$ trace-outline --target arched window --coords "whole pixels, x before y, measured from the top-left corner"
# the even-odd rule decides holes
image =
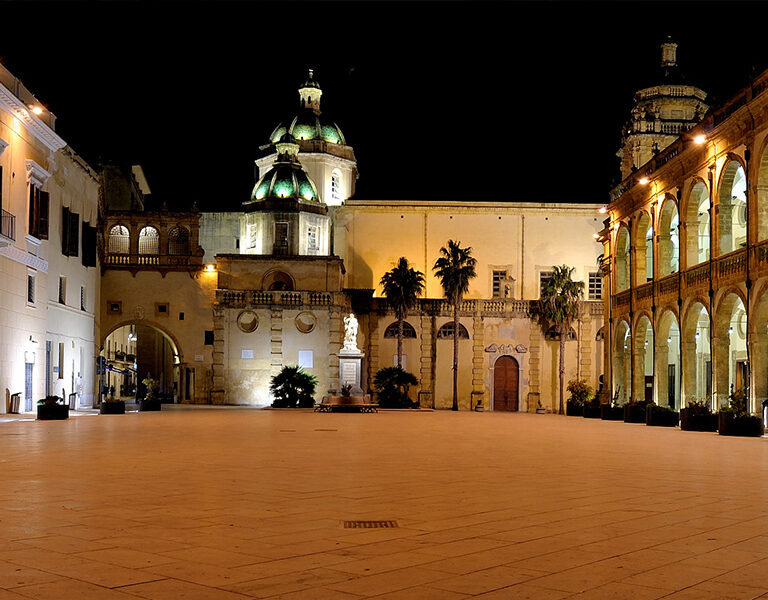
[[[416,333],[414,327],[406,321],[403,321],[403,338],[416,338]],[[398,332],[398,323],[394,322],[388,326],[385,330],[384,334],[384,338],[397,338]]]
[[[125,226],[119,225],[111,227],[108,238],[108,252],[111,254],[129,254],[130,250],[130,240],[129,231]]]
[[[278,270],[272,270],[264,277],[263,284],[263,289],[269,291],[293,291],[295,288],[294,280],[289,274]]]
[[[180,226],[176,226],[169,231],[168,240],[168,255],[188,255],[190,251],[189,244],[189,231],[185,228]]]
[[[446,323],[440,327],[437,333],[437,339],[454,339],[454,325],[453,321],[451,321]],[[460,322],[459,327],[459,339],[469,339],[468,331]]]
[[[142,228],[139,234],[138,251],[140,255],[144,254],[155,255],[159,254],[159,233],[157,229],[151,226],[147,226]]]
[[[331,198],[333,202],[338,203],[342,203],[343,197],[341,182],[341,175],[338,170],[334,170],[331,175]]]

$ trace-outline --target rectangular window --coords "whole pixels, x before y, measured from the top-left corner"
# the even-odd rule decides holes
[[[213,345],[214,343],[214,331],[212,330],[205,330],[204,333],[204,345]]]
[[[28,214],[29,218],[28,223],[28,229],[29,235],[42,239],[48,239],[49,217],[49,195],[34,184],[30,184],[29,189],[29,193]]]
[[[542,296],[545,288],[554,275],[554,271],[540,271],[540,297]]]
[[[97,229],[84,221],[82,223],[82,250],[81,257],[82,265],[86,267],[96,267],[97,239]]]
[[[602,300],[602,277],[600,272],[589,272],[588,293],[588,300]]]
[[[313,251],[319,250],[319,243],[318,238],[319,228],[314,226],[310,226],[307,231],[307,248],[309,251]]]
[[[248,232],[248,238],[249,248],[256,248],[258,239],[258,225],[249,225]]]
[[[275,228],[275,247],[287,250],[288,246],[288,222],[276,222],[274,226]]]
[[[313,350],[298,350],[298,366],[302,368],[313,368]]]
[[[503,270],[494,270],[492,273],[492,297],[497,298],[502,297],[501,290],[501,281],[507,278],[507,271]]]
[[[71,212],[68,207],[62,207],[62,229],[61,233],[62,245],[62,254],[66,256],[78,256],[79,242],[79,231],[80,227],[79,214]]]
[[[108,301],[108,312],[111,314],[122,314],[122,301]]]
[[[28,272],[27,277],[27,305],[35,305],[35,276],[32,272]]]
[[[81,311],[86,311],[86,290],[85,286],[81,286],[80,289],[80,305]]]
[[[59,277],[58,294],[58,302],[61,304],[66,305],[66,278],[61,276]]]
[[[157,303],[155,304],[156,310],[156,315],[159,316],[166,316],[166,318],[169,314],[169,304],[167,303]]]

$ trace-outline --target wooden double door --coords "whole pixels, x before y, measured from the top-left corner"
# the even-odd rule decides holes
[[[519,411],[519,406],[518,396],[519,394],[519,365],[515,358],[508,356],[501,356],[496,361],[494,367],[494,384],[493,407],[493,411]]]

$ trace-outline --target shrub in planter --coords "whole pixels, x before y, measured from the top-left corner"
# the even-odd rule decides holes
[[[139,411],[161,411],[161,400],[159,396],[159,381],[148,376],[142,382],[146,387],[147,391],[144,399],[139,400]]]
[[[571,394],[566,403],[566,416],[584,416],[583,405],[589,400],[592,395],[593,389],[582,379],[573,379],[568,382],[566,390]]]
[[[416,404],[409,398],[409,390],[410,386],[419,384],[416,376],[404,370],[400,366],[382,368],[374,375],[374,388],[376,391],[379,406],[383,408],[415,408]]]
[[[680,412],[680,429],[686,431],[702,431],[715,432],[718,428],[718,416],[712,412],[708,404],[703,401],[690,401],[686,408],[682,408]]]
[[[100,414],[125,414],[125,402],[121,400],[117,399],[112,396],[107,396],[100,406]]]
[[[648,402],[644,400],[627,403],[624,406],[624,410],[623,421],[629,423],[646,423],[646,407]]]
[[[69,418],[69,409],[68,405],[64,404],[59,396],[48,396],[44,399],[42,399],[37,402],[37,420],[64,420]]]
[[[314,406],[314,395],[317,382],[316,377],[303,371],[299,366],[285,366],[278,374],[272,377],[270,384],[270,390],[274,399],[271,407],[278,408],[310,408]]]
[[[721,407],[718,413],[718,431],[719,435],[741,436],[758,437],[764,435],[764,425],[761,417],[749,414],[747,411],[747,400],[745,390],[732,390],[729,399],[729,406],[725,407]]]
[[[624,406],[612,403],[605,403],[600,406],[602,420],[615,420],[619,421],[623,420],[624,416]]]
[[[601,410],[599,398],[596,397],[592,399],[584,402],[583,407],[583,411],[582,416],[585,418],[594,418],[598,419],[601,418]]]
[[[664,406],[660,406],[653,403],[648,403],[646,407],[646,425],[651,426],[659,426],[674,427],[678,425],[679,419],[679,413],[668,407]]]

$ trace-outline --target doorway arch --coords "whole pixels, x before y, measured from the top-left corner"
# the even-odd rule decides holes
[[[100,355],[104,368],[100,374],[101,392],[115,396],[129,402],[137,398],[143,398],[147,387],[142,383],[145,378],[150,377],[159,382],[159,392],[166,401],[173,402],[179,397],[181,352],[178,342],[174,336],[155,324],[144,321],[133,322],[129,321],[117,324],[107,334],[102,341]]]
[[[503,355],[498,358],[494,365],[494,380],[493,411],[519,411],[519,364],[515,358],[507,355]]]

